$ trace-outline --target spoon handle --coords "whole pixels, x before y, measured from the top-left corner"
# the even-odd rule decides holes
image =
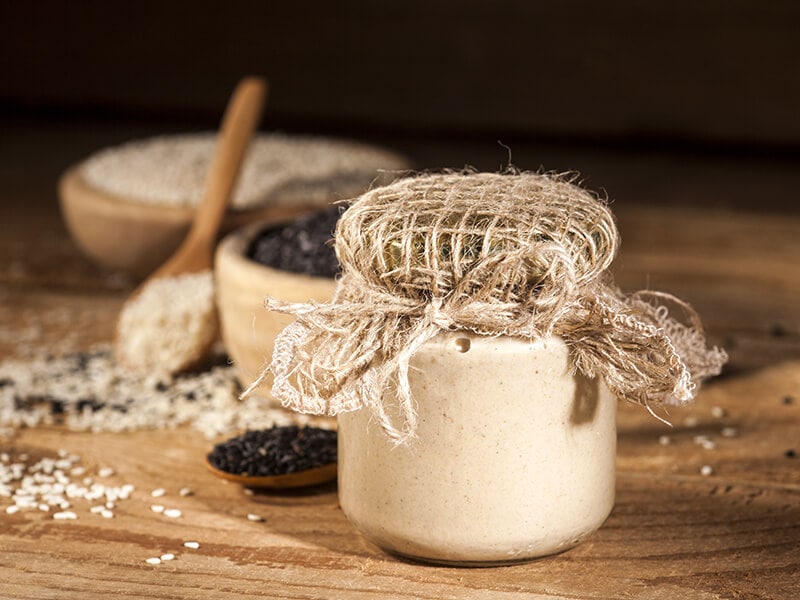
[[[267,94],[267,83],[262,77],[247,77],[238,84],[231,97],[222,120],[216,148],[207,176],[203,198],[198,206],[185,245],[207,245],[210,250],[217,235],[231,197],[243,161],[252,136],[258,125]]]

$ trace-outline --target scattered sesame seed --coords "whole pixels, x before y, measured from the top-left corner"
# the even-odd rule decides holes
[[[53,514],[53,519],[58,520],[74,520],[78,518],[75,512],[69,511],[60,511],[62,512],[57,512]]]
[[[168,509],[164,510],[163,514],[168,517],[171,518],[177,518],[181,517],[182,513],[179,509],[171,508],[173,509]]]
[[[789,449],[785,451],[784,456],[787,458],[796,458],[797,454],[797,452],[793,449]]]
[[[103,505],[98,505],[90,508],[90,512],[96,514],[98,514],[106,510]]]
[[[716,448],[716,443],[713,441],[709,439],[702,442],[701,445],[704,449],[711,450]]]
[[[49,512],[51,508],[50,505],[44,503],[40,503],[38,506],[38,509],[43,512]]]
[[[666,435],[660,435],[658,439],[658,443],[663,446],[669,445],[672,443],[672,439],[670,436]]]
[[[696,427],[699,423],[699,421],[697,417],[692,416],[688,416],[683,420],[683,424],[687,427],[692,428]]]
[[[788,395],[783,398],[783,404],[786,405],[790,405],[794,403],[794,398],[791,396]]]
[[[161,564],[161,559],[157,557],[150,557],[152,558],[148,558],[144,561],[148,564],[155,565]]]
[[[113,468],[109,467],[104,467],[106,468],[101,468],[98,472],[98,476],[104,478],[112,476],[115,472]]]
[[[712,475],[714,471],[712,466],[710,465],[703,465],[700,470],[700,474],[703,476],[708,476]]]
[[[715,406],[711,408],[711,413],[713,417],[718,418],[722,418],[726,416],[727,414],[726,410],[724,408],[717,406]]]
[[[202,372],[182,374],[174,377],[149,373],[134,372],[120,365],[110,345],[103,345],[84,352],[69,352],[69,347],[62,348],[60,356],[53,356],[53,347],[44,348],[23,359],[0,361],[0,380],[13,382],[0,387],[0,427],[20,428],[52,423],[62,424],[72,431],[115,432],[149,429],[169,429],[183,425],[191,426],[210,439],[247,428],[288,424],[300,421],[300,416],[275,407],[272,399],[256,393],[246,400],[239,400],[239,385],[233,365],[221,365]],[[69,455],[60,459],[70,462],[75,456]],[[69,474],[70,467],[56,466]]]
[[[188,496],[192,496],[194,492],[189,488],[188,487],[184,487],[180,489],[179,494],[179,495],[184,497]]]
[[[75,467],[70,470],[70,475],[77,477],[84,475],[86,471],[84,467]]]
[[[253,496],[255,492],[250,488],[243,488],[243,493],[248,496]]]
[[[113,509],[117,506],[116,505],[114,501],[108,501],[105,503],[105,507],[108,509]]]
[[[187,541],[183,543],[185,547],[191,549],[197,549],[201,546],[198,542],[194,541]]]
[[[109,519],[114,518],[114,514],[111,510],[105,509],[100,512],[101,517]]]
[[[13,514],[17,513],[20,509],[20,506],[16,505],[11,505],[6,507],[5,512],[8,514]]]
[[[152,490],[150,494],[153,497],[163,497],[166,493],[166,491],[162,488],[159,488]]]
[[[247,519],[251,521],[260,522],[264,521],[263,517],[260,517],[262,516],[255,514],[251,513],[247,515]]]
[[[693,442],[696,444],[701,445],[711,440],[705,435],[698,435],[693,437]]]
[[[161,555],[160,560],[163,561],[170,561],[174,559],[175,555],[172,553],[166,553]]]
[[[721,431],[721,436],[728,438],[738,437],[739,433],[738,429],[734,427],[724,427]]]
[[[157,505],[151,505],[150,509],[151,509],[152,512],[158,513],[162,513],[165,511],[165,507],[162,505],[155,504]]]

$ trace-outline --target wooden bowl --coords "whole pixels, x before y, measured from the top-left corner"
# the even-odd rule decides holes
[[[107,268],[124,271],[140,278],[148,275],[174,253],[189,231],[195,208],[147,204],[107,193],[89,185],[81,175],[81,164],[67,170],[60,179],[58,188],[61,210],[69,232],[78,245],[93,261]],[[228,211],[221,232],[226,233],[249,223],[258,222],[262,224],[277,223],[320,209],[320,204],[289,204],[283,203],[244,210]]]
[[[160,136],[131,142],[96,152],[65,172],[59,183],[61,209],[68,229],[78,245],[88,256],[101,265],[140,276],[148,275],[172,255],[188,232],[195,209],[191,199],[201,197],[206,159],[210,161],[215,145],[215,135],[212,131],[191,134]],[[355,141],[315,136],[289,135],[272,132],[260,134],[253,138],[222,233],[226,233],[249,223],[279,223],[319,209],[334,201],[361,195],[368,187],[389,182],[410,166],[406,158],[391,151]]]
[[[215,259],[215,274],[217,290],[217,304],[223,341],[241,384],[246,388],[260,375],[264,367],[270,362],[275,338],[280,331],[294,320],[292,316],[269,311],[264,306],[265,297],[270,296],[289,302],[326,301],[331,299],[336,285],[335,280],[293,273],[268,267],[248,258],[246,252],[251,240],[269,223],[261,222],[240,229],[226,236],[217,248]],[[262,394],[268,395],[272,381],[269,377],[259,389]]]

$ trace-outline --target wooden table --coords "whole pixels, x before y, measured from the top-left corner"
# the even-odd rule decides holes
[[[711,202],[680,203],[681,198],[714,190],[736,197],[737,169],[731,164],[731,181],[719,188],[719,168],[706,173],[698,163],[682,187],[661,178],[649,182],[653,190],[678,202],[645,203],[619,200],[615,205],[624,244],[615,268],[619,283],[627,290],[647,286],[672,292],[692,302],[706,321],[712,341],[726,345],[732,360],[725,374],[704,388],[695,406],[670,411],[672,430],[637,407],[620,405],[617,504],[605,525],[586,542],[565,554],[515,566],[479,569],[442,568],[411,563],[386,554],[358,535],[339,509],[334,484],[307,492],[245,494],[240,487],[213,478],[201,464],[210,443],[193,431],[147,431],[125,434],[74,433],[58,427],[22,429],[0,438],[0,449],[52,456],[62,448],[81,456],[86,467],[114,466],[114,480],[135,485],[133,496],[117,508],[115,519],[81,517],[75,521],[56,521],[42,512],[0,513],[0,598],[321,598],[514,598],[625,599],[800,598],[800,417],[800,213],[795,209],[765,212]],[[37,127],[14,130],[13,142],[3,141],[0,194],[0,359],[15,354],[20,340],[32,345],[53,344],[60,338],[77,348],[110,338],[116,314],[133,283],[96,269],[81,256],[64,231],[55,204],[55,174],[96,141],[112,142],[120,130],[86,130]],[[598,156],[577,165],[589,173],[595,163],[611,179],[636,183],[637,167],[656,169],[657,159],[619,158],[614,166]],[[162,504],[180,508],[183,516],[172,520],[151,511],[151,489],[166,488]],[[169,552],[177,558],[153,567],[144,559]],[[706,435],[717,447],[705,449],[694,440]],[[792,183],[794,163],[778,169]],[[737,428],[737,437],[721,437],[723,427]],[[200,542],[195,551],[182,546],[187,539]],[[192,488],[193,496],[179,496],[181,487]],[[703,465],[712,466],[712,475],[700,475]],[[248,513],[259,514],[265,521],[247,520]],[[673,443],[660,445],[661,435],[669,435]],[[440,154],[439,165],[454,155]]]

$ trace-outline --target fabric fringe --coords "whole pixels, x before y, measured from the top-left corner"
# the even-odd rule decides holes
[[[408,380],[409,361],[424,344],[442,331],[464,330],[480,335],[532,338],[560,335],[570,347],[575,368],[589,377],[601,377],[618,398],[648,406],[691,402],[701,380],[719,373],[728,356],[719,348],[707,349],[700,320],[690,305],[668,294],[643,290],[627,297],[616,288],[606,270],[617,252],[619,237],[612,214],[601,201],[562,176],[547,174],[446,173],[405,179],[366,193],[349,208],[336,227],[335,246],[343,272],[331,303],[287,304],[269,297],[266,308],[295,316],[296,320],[277,336],[271,364],[249,390],[261,384],[269,371],[273,376],[272,394],[286,407],[305,413],[334,415],[366,406],[394,442],[403,443],[415,434],[416,414]],[[389,396],[398,403],[401,423],[392,423],[385,406]],[[670,313],[670,307],[683,313],[680,319]]]

